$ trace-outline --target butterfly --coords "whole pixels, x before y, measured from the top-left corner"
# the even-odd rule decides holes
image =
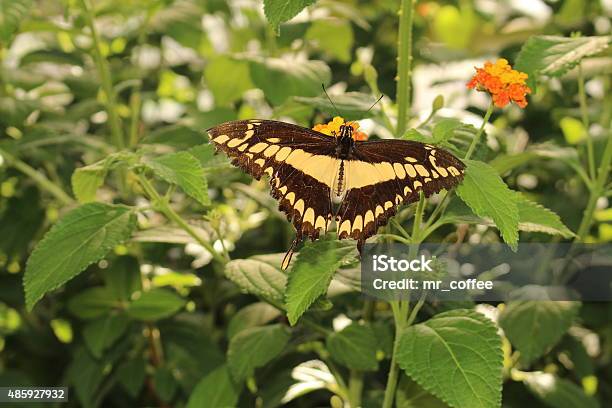
[[[279,201],[279,208],[296,229],[296,235],[281,265],[283,271],[287,268],[295,248],[305,238],[315,239],[328,231],[335,219],[338,239],[351,238],[357,240],[357,247],[360,253],[367,238],[371,237],[395,215],[397,206],[418,201],[421,191],[427,197],[443,189],[450,189],[462,181],[465,167],[463,163],[449,152],[432,145],[414,141],[394,140],[356,141],[353,136],[356,127],[350,122],[340,125],[336,134],[329,135],[313,130],[284,122],[254,119],[226,122],[207,130],[213,144],[228,155],[234,164],[258,180],[265,174],[270,177],[271,195]]]

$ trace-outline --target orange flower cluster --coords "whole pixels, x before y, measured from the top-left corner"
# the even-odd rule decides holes
[[[334,119],[326,124],[316,124],[312,129],[319,132],[327,135],[336,137],[340,135],[340,125],[347,125],[353,127],[353,139],[357,141],[364,141],[368,139],[368,135],[362,132],[358,131],[359,127],[359,123],[355,122],[345,122],[344,118],[337,116],[333,118]]]
[[[526,95],[531,93],[531,89],[526,84],[527,74],[513,69],[505,59],[498,59],[494,64],[490,62],[486,62],[483,68],[476,67],[477,72],[472,79],[468,82],[467,87],[471,89],[475,88],[480,91],[485,91],[491,94],[495,106],[502,108],[512,102],[516,103],[520,107],[524,109],[527,105]]]

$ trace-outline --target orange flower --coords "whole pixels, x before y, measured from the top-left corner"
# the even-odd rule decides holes
[[[513,69],[505,59],[498,59],[494,64],[490,62],[486,62],[483,68],[476,67],[476,73],[468,83],[467,87],[471,89],[475,88],[479,91],[489,92],[496,107],[503,108],[512,101],[521,108],[525,108],[527,105],[526,95],[531,93],[531,89],[526,84],[527,74]]]
[[[344,118],[337,116],[333,118],[334,119],[326,124],[316,124],[312,129],[319,132],[327,135],[336,137],[340,135],[340,126],[347,125],[353,128],[353,139],[357,141],[364,141],[368,139],[368,135],[362,132],[358,131],[359,127],[359,123],[355,122],[345,122]]]

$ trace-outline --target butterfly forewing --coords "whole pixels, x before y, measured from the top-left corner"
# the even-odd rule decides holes
[[[231,158],[233,163],[258,179],[265,173],[269,176],[273,197],[279,201],[279,207],[296,228],[298,241],[303,237],[318,238],[320,232],[325,232],[329,227],[332,217],[332,206],[330,198],[330,190],[338,162],[334,155],[336,142],[334,138],[297,126],[282,122],[262,120],[241,121],[229,122],[207,130],[216,147],[222,150]]]

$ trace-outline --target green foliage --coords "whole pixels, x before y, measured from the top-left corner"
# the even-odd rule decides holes
[[[535,81],[539,75],[544,75],[554,77],[558,77],[563,75],[576,66],[582,59],[599,53],[608,47],[612,40],[611,36],[580,37],[570,38],[558,36],[550,36],[533,36],[524,44],[516,60],[516,69],[525,72],[529,75],[528,83],[531,87],[535,87]]]
[[[481,217],[490,217],[498,228],[505,242],[512,246],[516,246],[518,238],[519,211],[517,205],[517,197],[507,186],[491,166],[479,161],[468,160],[466,163],[467,167],[463,183],[457,189],[457,194],[472,210],[475,214]]]
[[[290,338],[289,332],[280,324],[266,326],[249,328],[240,332],[231,339],[229,344],[227,356],[229,369],[233,377],[236,381],[241,381],[253,375],[255,369],[264,365],[276,357],[282,352]]]
[[[333,97],[333,105],[326,96],[308,97],[295,97],[294,99],[298,102],[310,105],[330,114],[336,115],[336,108],[341,116],[348,120],[356,120],[371,116],[377,111],[375,106],[369,113],[368,111],[376,101],[371,95],[357,92],[347,92],[347,93]]]
[[[106,315],[106,316],[88,323],[83,330],[83,338],[88,348],[95,358],[100,358],[105,350],[112,346],[114,342],[124,335],[129,325],[129,321],[126,316],[120,315]]]
[[[253,83],[264,92],[266,98],[274,105],[280,105],[285,102],[291,97],[299,96],[308,97],[316,96],[320,94],[321,84],[329,84],[331,77],[331,71],[329,67],[325,62],[316,60],[302,61],[293,61],[285,59],[268,58],[264,59],[250,59],[250,73]]]
[[[565,238],[570,238],[576,235],[561,221],[557,214],[535,202],[529,200],[523,195],[517,192],[518,198],[517,203],[519,215],[519,229],[522,231],[547,233],[551,235],[560,235]]]
[[[316,47],[336,58],[340,61],[346,63],[350,61],[351,57],[351,51],[353,43],[353,31],[350,24],[346,21],[338,20],[317,20],[307,30],[305,39],[314,43]]]
[[[501,341],[492,322],[477,312],[458,309],[439,314],[426,322],[409,327],[402,332],[398,352],[399,364],[405,372],[421,386],[451,406],[459,408],[468,407],[500,407],[502,379],[501,373],[502,363]]]
[[[80,273],[89,265],[101,259],[115,246],[120,244],[129,238],[135,227],[135,216],[130,209],[98,203],[90,203],[77,208],[71,211],[48,232],[32,254],[28,261],[24,281],[27,308],[31,310],[37,301],[46,293],[58,287]]]
[[[547,406],[551,408],[599,408],[599,402],[591,397],[586,395],[582,389],[570,381],[556,377],[554,374],[537,372],[526,374],[524,382],[530,391],[534,394]]]
[[[347,367],[358,370],[375,370],[379,367],[376,355],[377,347],[377,339],[372,328],[369,326],[353,323],[340,331],[330,334],[325,341],[332,358]]]
[[[512,344],[521,354],[521,360],[529,362],[542,355],[559,341],[573,323],[578,311],[580,304],[576,302],[534,301],[515,301],[509,303],[501,314],[499,323]]]
[[[149,168],[159,177],[169,183],[177,185],[183,189],[186,193],[203,205],[209,205],[210,201],[208,195],[207,184],[203,169],[198,159],[186,152],[178,152],[157,157],[145,160],[145,165]]]
[[[166,289],[151,289],[153,290],[143,292],[130,303],[127,312],[130,317],[137,319],[148,321],[162,319],[170,316],[176,313],[185,305],[186,301],[181,297]]]
[[[241,98],[243,93],[247,90],[253,87],[250,80],[248,63],[224,57],[221,57],[209,62],[204,71],[204,77],[207,83],[209,84],[217,105],[222,106],[228,105]]]
[[[23,19],[27,16],[30,11],[32,4],[32,0],[0,0],[0,44],[9,42],[18,28]]]
[[[195,408],[205,406],[226,407],[234,406],[238,400],[241,388],[237,386],[231,378],[228,367],[224,365],[219,367],[201,380],[195,388],[189,399],[187,406],[189,408]]]
[[[240,309],[240,311],[234,315],[229,323],[227,331],[227,337],[230,339],[240,332],[246,329],[266,324],[280,316],[281,312],[276,308],[264,302],[257,302]]]
[[[274,29],[278,33],[280,24],[289,20],[295,16],[306,7],[314,3],[317,0],[290,0],[286,1],[280,0],[264,0],[264,11],[267,19]]]
[[[275,267],[266,262],[256,259],[240,259],[230,261],[225,267],[225,273],[226,277],[238,285],[244,292],[256,295],[273,302],[282,302],[284,297],[284,290],[287,279],[286,275],[280,270],[280,265]]]
[[[295,325],[304,312],[308,309],[319,296],[325,294],[334,274],[339,267],[354,258],[354,249],[353,245],[331,240],[321,240],[313,243],[307,243],[300,252],[295,263],[290,272],[285,295],[285,304],[287,311],[287,316],[291,325]]]

